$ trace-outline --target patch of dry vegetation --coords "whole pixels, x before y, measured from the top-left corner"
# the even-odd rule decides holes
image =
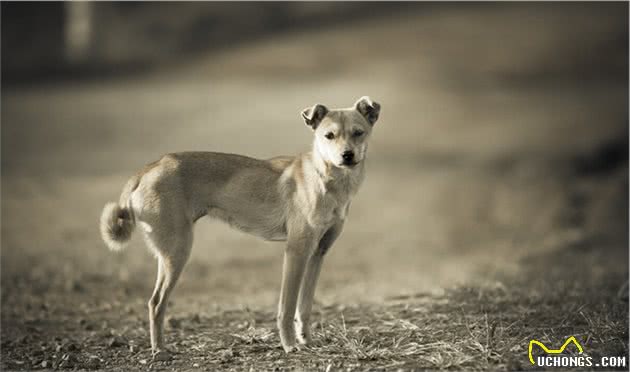
[[[513,370],[532,369],[526,351],[531,338],[556,346],[570,336],[576,336],[588,356],[628,356],[628,300],[617,295],[624,278],[623,270],[587,277],[579,274],[589,265],[603,264],[594,250],[590,252],[567,250],[532,260],[520,275],[465,287],[454,288],[441,295],[420,294],[393,298],[382,304],[347,306],[338,305],[318,306],[314,318],[314,344],[288,356],[282,351],[275,327],[274,309],[217,309],[211,313],[201,309],[169,318],[167,337],[176,357],[170,361],[152,362],[148,344],[147,323],[139,303],[130,306],[122,299],[105,309],[77,309],[77,313],[86,312],[76,323],[36,325],[25,321],[25,327],[4,329],[2,344],[2,370],[24,369],[191,370],[379,370],[418,369]],[[110,314],[107,323],[95,324],[93,319],[102,319]],[[553,266],[561,264],[564,269],[553,271]]]

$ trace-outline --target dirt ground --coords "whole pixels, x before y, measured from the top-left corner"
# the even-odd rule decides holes
[[[627,10],[619,16],[597,7],[523,9],[516,6],[416,13],[266,37],[132,78],[2,88],[2,345],[2,370],[60,369],[167,370],[354,369],[385,368],[528,369],[527,344],[532,337],[555,346],[574,334],[590,356],[628,355],[628,302],[622,287],[628,276],[628,139]],[[311,135],[298,116],[301,109],[314,103],[345,107],[366,93],[384,106],[370,148],[367,178],[354,203],[344,232],[327,257],[318,288],[314,319],[316,346],[285,357],[273,324],[281,268],[282,244],[261,241],[204,218],[197,223],[192,255],[168,309],[167,344],[177,353],[172,361],[152,362],[149,349],[146,304],[152,289],[157,264],[137,236],[122,254],[108,253],[98,234],[98,219],[105,202],[117,199],[125,180],[141,166],[167,152],[191,150],[234,152],[263,158],[307,150]]]

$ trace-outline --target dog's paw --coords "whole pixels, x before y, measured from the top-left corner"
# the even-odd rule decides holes
[[[282,344],[283,350],[284,348],[285,353],[289,354],[290,353],[296,352],[300,350],[299,346],[296,344],[290,345]]]
[[[301,345],[309,345],[312,341],[309,323],[308,321],[304,322],[297,318],[294,320],[294,324],[296,332],[296,336],[297,342]]]
[[[153,354],[152,360],[155,361],[170,361],[174,358],[171,352],[167,350],[161,349],[162,350],[158,350],[155,352]]]
[[[312,339],[310,333],[303,332],[299,332],[297,335],[297,340],[300,345],[309,345],[312,343]]]
[[[293,333],[289,333],[286,337],[281,337],[281,343],[284,350],[287,354],[293,352],[299,351],[299,348],[294,334]]]
[[[297,350],[297,344],[295,330],[292,323],[287,327],[279,327],[279,333],[280,339],[282,346],[286,353],[289,353]]]

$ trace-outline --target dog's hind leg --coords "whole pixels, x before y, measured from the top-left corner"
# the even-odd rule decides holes
[[[160,300],[160,295],[164,281],[164,272],[161,257],[158,257],[157,273],[157,277],[153,293],[148,303],[149,316],[150,324],[150,331],[151,347],[153,352],[157,351],[158,345],[158,332],[155,321],[156,317],[156,309],[158,304]],[[160,334],[160,339],[161,339],[161,331]],[[162,341],[160,340],[160,345]]]
[[[342,231],[343,225],[343,221],[328,230],[320,240],[316,249],[308,260],[299,294],[296,314],[295,319],[295,325],[298,342],[302,344],[309,344],[311,341],[310,318],[314,295],[324,256]]]
[[[181,274],[190,254],[192,243],[192,227],[188,223],[187,226],[178,228],[175,233],[162,231],[148,234],[147,238],[149,239],[155,249],[158,256],[158,276],[153,294],[148,304],[150,321],[151,346],[154,354],[154,358],[168,359],[170,354],[164,349],[163,334],[163,327],[168,300]]]

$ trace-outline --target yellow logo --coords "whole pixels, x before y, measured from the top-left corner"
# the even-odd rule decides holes
[[[544,344],[539,341],[535,340],[531,340],[529,344],[528,353],[530,362],[535,366],[535,362],[532,353],[533,345],[535,344],[541,347],[543,351],[549,354],[558,354],[562,353],[565,349],[571,342],[575,344],[578,350],[581,355],[583,353],[583,349],[579,342],[578,342],[574,336],[570,336],[559,349],[551,349],[547,348]]]

